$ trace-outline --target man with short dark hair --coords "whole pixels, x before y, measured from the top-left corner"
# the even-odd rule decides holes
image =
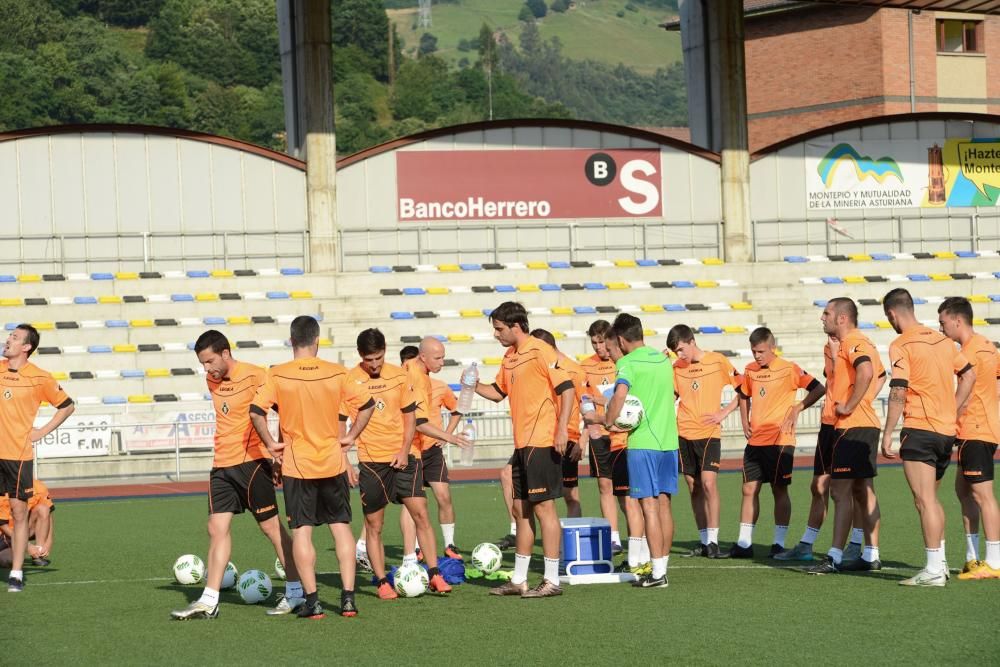
[[[892,446],[893,434],[900,417],[904,418],[900,439],[899,455],[902,459],[905,476],[912,492],[921,523],[927,560],[925,568],[914,576],[898,583],[909,586],[945,586],[948,576],[944,543],[945,514],[937,496],[937,488],[949,464],[957,430],[957,416],[964,409],[975,385],[976,374],[969,362],[948,337],[921,324],[915,316],[912,297],[906,289],[895,288],[883,297],[883,308],[891,326],[899,335],[889,346],[891,380],[889,400],[882,437],[882,453],[888,458],[897,458]]]
[[[29,357],[38,347],[40,340],[39,332],[30,324],[19,324],[8,336],[0,363],[0,495],[5,494],[9,496],[14,527],[11,542],[12,555],[7,592],[22,592],[24,587],[23,561],[28,542],[28,513],[27,504],[33,493],[33,443],[40,440],[57,428],[74,412],[74,404],[51,374],[39,368],[29,361]],[[44,400],[57,409],[45,426],[36,429],[33,425],[40,406]]]

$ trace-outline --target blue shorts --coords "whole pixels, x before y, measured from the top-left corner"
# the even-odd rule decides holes
[[[674,495],[677,491],[678,485],[678,450],[665,451],[637,449],[628,451],[629,496],[638,499],[658,496],[662,494]]]

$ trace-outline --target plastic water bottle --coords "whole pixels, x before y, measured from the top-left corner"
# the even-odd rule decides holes
[[[470,447],[461,449],[460,458],[460,465],[465,466],[472,466],[474,459],[474,447],[477,435],[476,428],[471,418],[467,418],[466,425],[463,434],[472,444]]]
[[[582,414],[586,414],[590,412],[594,412],[596,408],[595,404],[591,395],[586,394],[581,397],[580,410]]]
[[[458,402],[457,411],[464,415],[469,413],[471,409],[473,399],[475,395],[479,377],[478,374],[477,362],[472,362],[463,372],[461,379],[461,388]]]

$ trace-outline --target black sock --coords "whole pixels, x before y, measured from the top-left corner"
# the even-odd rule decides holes
[[[431,567],[427,569],[428,577],[432,577],[440,573],[439,568],[437,567]]]
[[[318,591],[314,591],[314,592],[306,594],[306,603],[310,606],[314,606],[318,601]]]
[[[383,577],[378,580],[378,585],[380,586],[384,584],[388,584],[388,580],[387,577]]]
[[[342,592],[342,599],[353,598],[354,596],[354,590],[343,589]]]

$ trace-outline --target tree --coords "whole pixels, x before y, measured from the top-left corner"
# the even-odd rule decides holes
[[[331,11],[331,35],[334,46],[343,47],[354,44],[369,56],[376,65],[376,69],[372,74],[380,81],[388,81],[388,38],[390,27],[388,18],[380,0],[333,0]]]
[[[438,40],[437,37],[430,33],[423,33],[420,39],[418,53],[420,56],[424,56],[434,52],[437,50],[437,44]]]
[[[553,0],[549,6],[549,9],[554,12],[563,13],[567,11],[569,7],[569,0]]]
[[[529,9],[535,18],[543,18],[547,13],[548,8],[547,7],[544,0],[525,0],[525,4]]]
[[[533,22],[535,20],[535,16],[529,7],[525,4],[521,8],[518,15],[518,20],[522,22],[529,23]]]

